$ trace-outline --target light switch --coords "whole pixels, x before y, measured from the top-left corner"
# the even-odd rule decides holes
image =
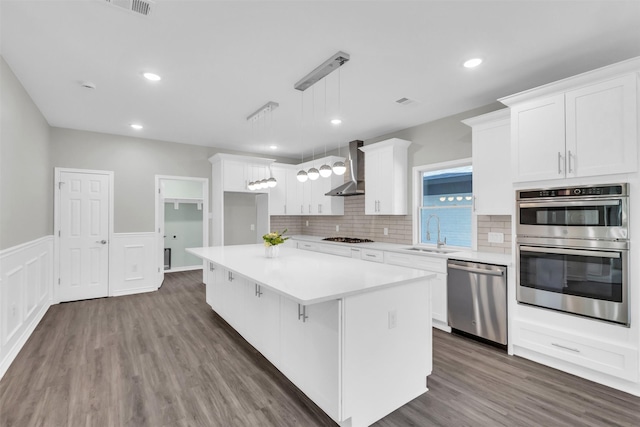
[[[383,228],[383,233],[386,237],[388,234],[388,228],[384,227],[386,228]]]
[[[391,329],[396,328],[397,324],[397,313],[395,309],[394,310],[390,310],[388,313],[388,329]]]
[[[339,227],[341,226],[337,225],[336,226],[336,232],[339,232]]]
[[[250,226],[250,230],[253,231],[255,231],[255,224],[251,224]]]

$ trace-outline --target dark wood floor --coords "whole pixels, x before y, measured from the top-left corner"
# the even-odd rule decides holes
[[[146,294],[68,303],[52,306],[0,383],[0,426],[336,426],[333,422],[237,334],[206,305],[200,272],[168,273],[161,291]],[[434,372],[429,378],[430,391],[379,421],[379,426],[640,426],[640,399],[516,357],[509,357],[498,349],[435,330],[434,335]]]

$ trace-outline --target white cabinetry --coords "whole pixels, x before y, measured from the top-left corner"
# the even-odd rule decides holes
[[[429,281],[431,293],[431,306],[433,326],[446,331],[451,332],[448,323],[447,296],[447,259],[443,258],[431,257],[419,255],[413,255],[384,251],[384,263],[429,271],[437,275]]]
[[[365,180],[366,184],[365,195],[365,215],[407,215],[407,157],[408,147],[412,142],[396,138],[374,143],[360,148],[365,154]]]
[[[294,165],[273,164],[271,167],[272,176],[277,180],[277,186],[269,189],[269,211],[270,215],[285,215],[293,213],[295,208],[292,204],[293,200],[289,198],[289,194],[294,192],[295,188],[294,187],[297,183],[295,179]]]
[[[638,170],[637,131],[638,71],[617,76],[614,68],[598,70],[499,100],[511,108],[512,171],[515,182],[582,177],[634,172]]]
[[[510,151],[510,114],[508,109],[504,109],[465,120],[462,123],[472,127],[472,153],[473,175],[473,212],[478,215],[508,215],[512,213],[513,188],[509,173],[511,164]]]
[[[248,182],[270,178],[269,166],[261,162],[265,160],[263,158],[260,162],[252,161],[251,157],[236,159],[225,159],[222,164],[223,178],[223,187],[224,191],[241,192],[248,192],[253,191],[248,189]],[[269,159],[268,162],[274,161]]]
[[[287,298],[282,298],[281,307],[281,364],[278,366],[283,373],[326,413],[334,419],[339,419],[339,401],[338,397],[340,390],[339,376],[340,370],[339,326],[340,320],[339,301],[335,300],[307,306],[302,306]]]

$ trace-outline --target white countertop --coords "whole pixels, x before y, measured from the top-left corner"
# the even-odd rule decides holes
[[[210,261],[293,300],[301,304],[308,305],[346,297],[352,295],[409,282],[421,278],[429,279],[436,275],[420,270],[414,269],[302,250],[281,244],[279,258],[266,258],[263,244],[223,246],[185,249],[187,252],[205,260]]]
[[[377,250],[396,252],[430,257],[452,259],[492,264],[502,265],[512,267],[512,255],[478,251],[462,250],[444,254],[422,252],[406,250],[414,245],[407,245],[377,242],[353,244],[349,243],[323,241],[322,237],[306,235],[296,235],[291,237],[293,240],[345,246],[362,249],[367,248]]]

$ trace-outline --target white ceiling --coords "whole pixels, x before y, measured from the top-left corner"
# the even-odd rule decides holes
[[[277,1],[156,1],[151,16],[141,16],[110,5],[104,0],[65,1],[1,0],[1,53],[52,126],[218,147],[259,153],[268,151],[267,144],[275,143],[280,147],[274,154],[297,158],[310,155],[312,145],[318,153],[355,139],[371,138],[494,102],[496,98],[640,55],[640,1]],[[303,93],[292,88],[296,82],[340,49],[352,57],[338,72]],[[271,116],[255,124],[245,118],[270,100],[281,104]],[[462,61],[479,55],[485,62],[477,69],[464,69]],[[340,105],[343,124],[338,127],[328,124],[328,118]],[[140,75],[147,70],[161,74],[162,82],[150,83]],[[394,102],[403,96],[418,102],[404,107]],[[146,128],[134,132],[128,124],[140,121]],[[78,83],[92,81],[98,89],[83,89]],[[342,95],[337,103],[339,81]]]

